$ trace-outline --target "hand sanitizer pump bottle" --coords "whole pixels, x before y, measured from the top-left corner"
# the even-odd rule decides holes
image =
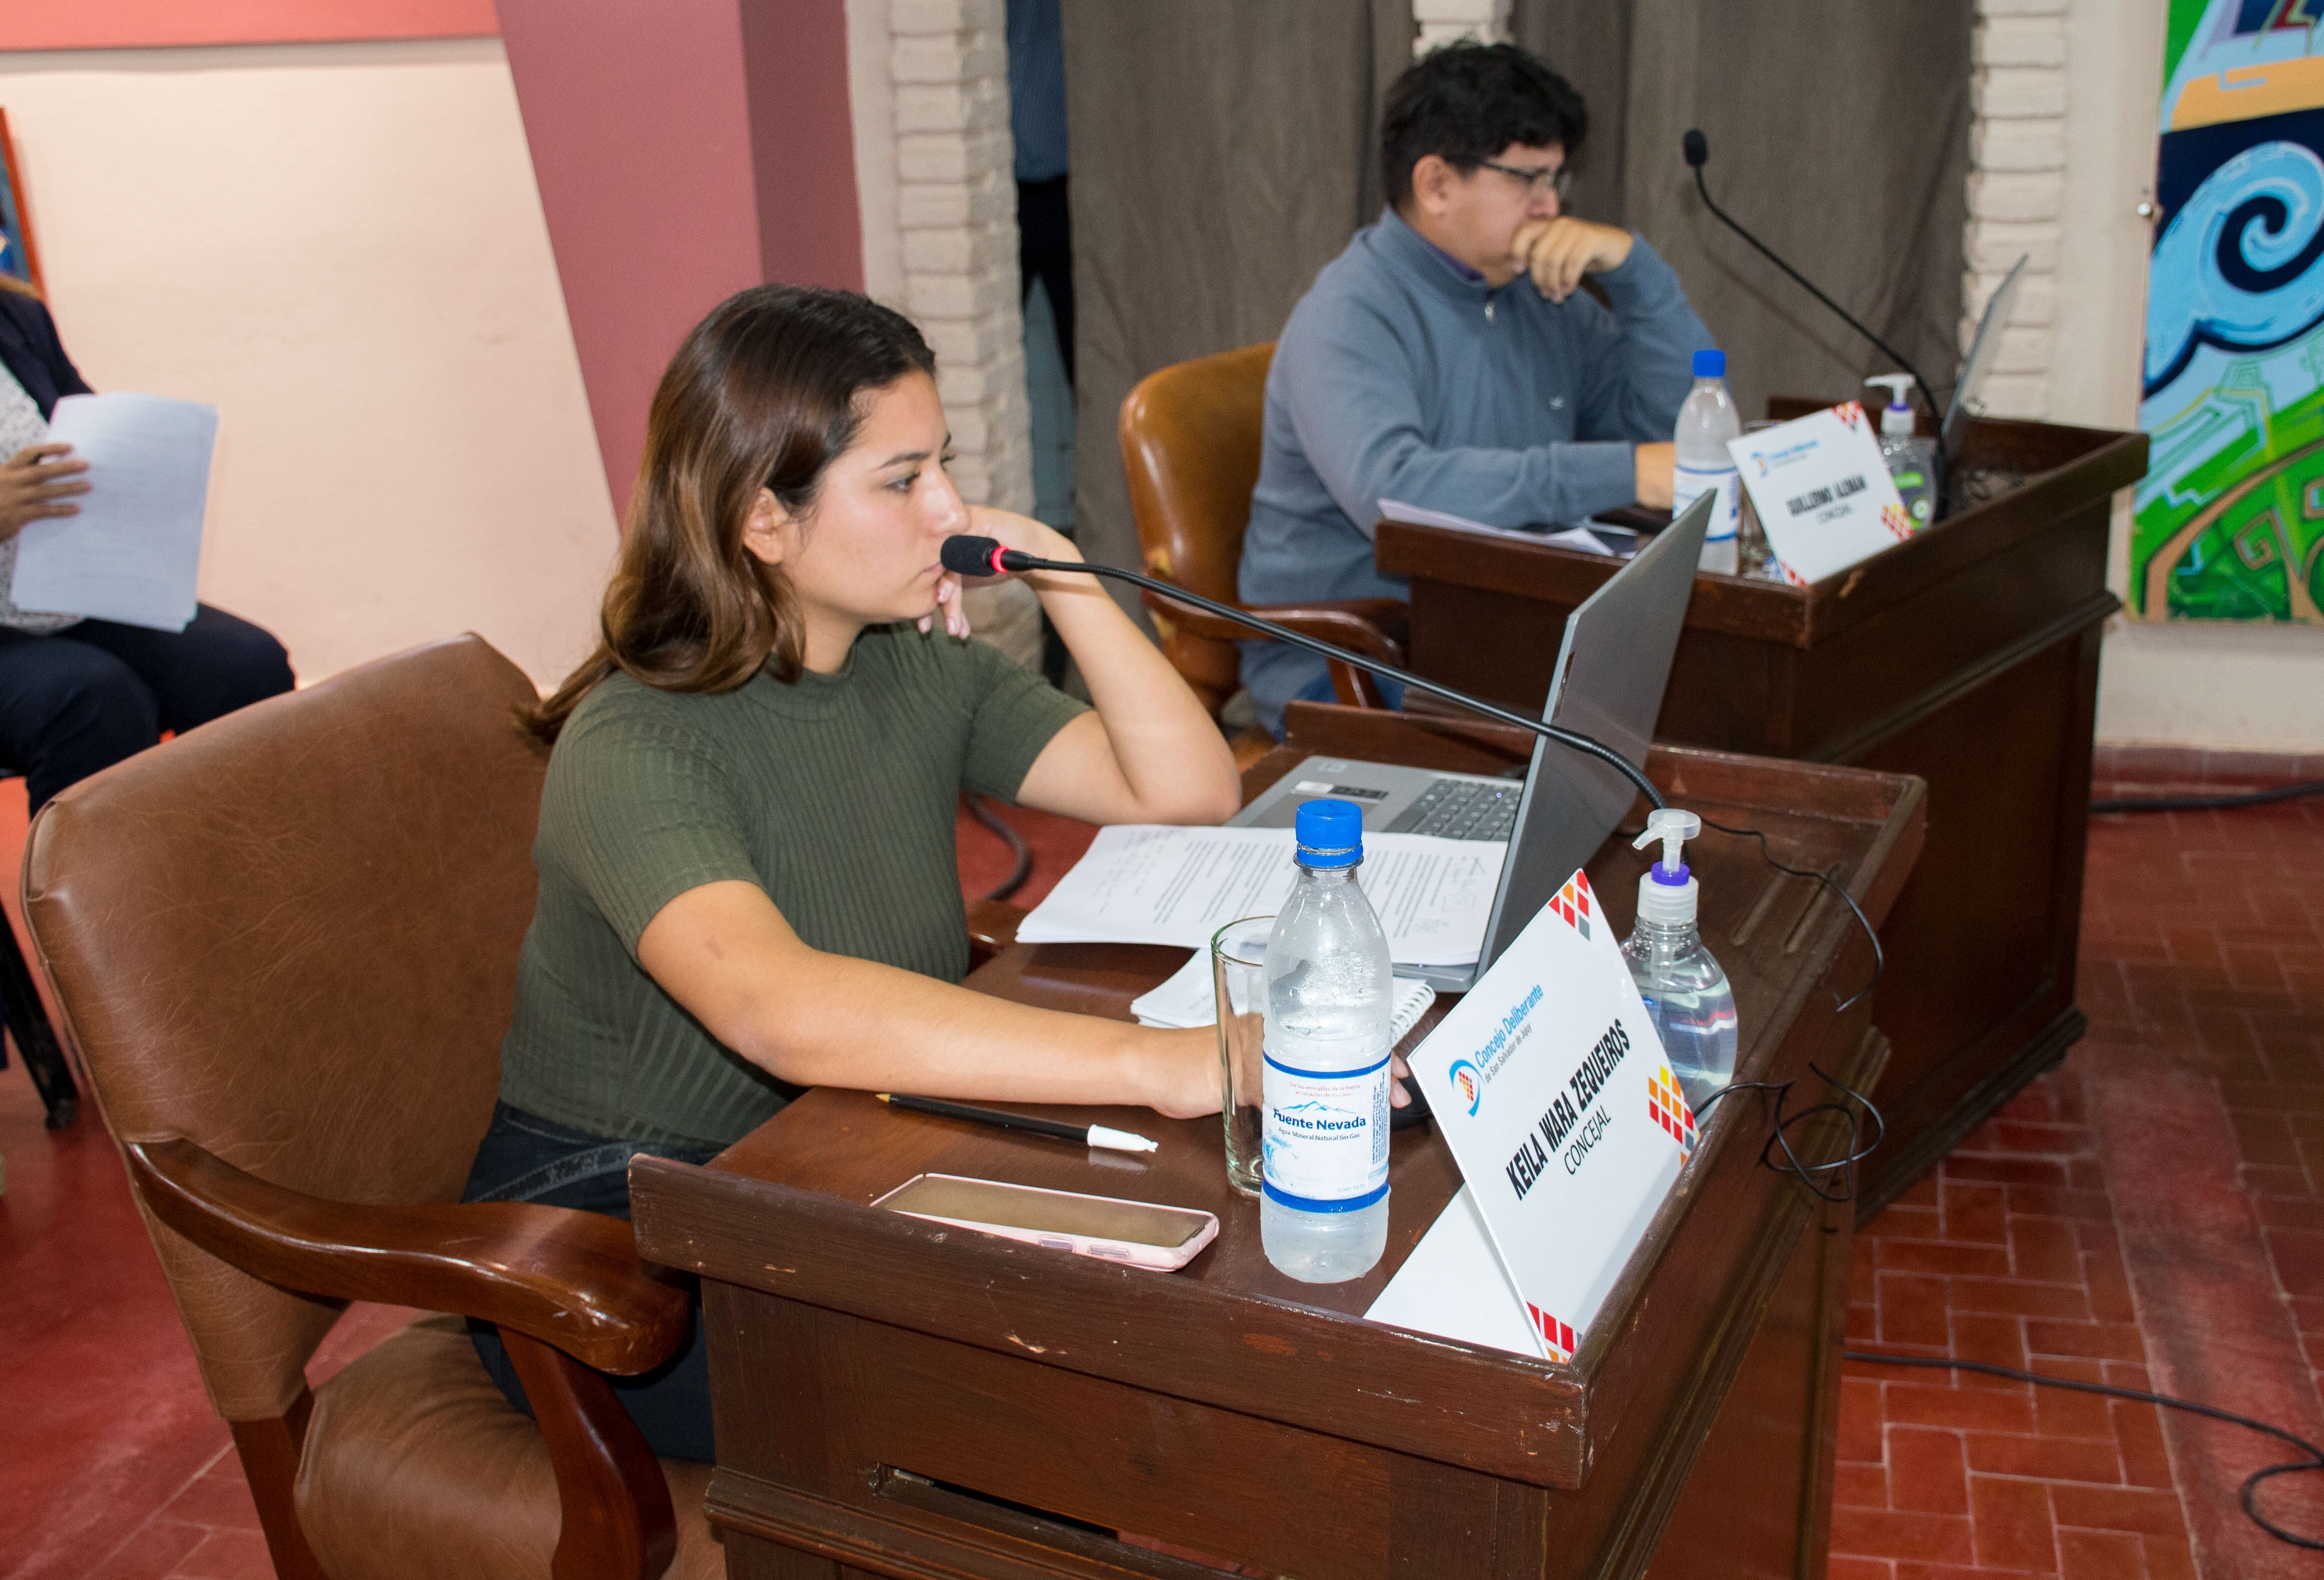
[[[1915,436],[1915,421],[1906,393],[1914,382],[1910,374],[1895,373],[1867,378],[1868,386],[1886,386],[1891,399],[1882,410],[1880,448],[1914,531],[1928,526],[1932,518],[1935,501],[1935,445],[1932,439]]]
[[[1699,562],[1699,569],[1731,575],[1738,574],[1741,494],[1738,472],[1727,444],[1741,435],[1738,412],[1724,381],[1726,354],[1714,349],[1694,352],[1692,359],[1693,385],[1681,409],[1674,430],[1674,516],[1683,511],[1702,492],[1718,492]]]
[[[1689,1105],[1698,1107],[1733,1078],[1738,1049],[1738,1023],[1733,997],[1722,969],[1701,942],[1697,923],[1699,886],[1682,859],[1683,842],[1701,832],[1701,819],[1692,813],[1669,808],[1653,813],[1633,848],[1661,841],[1663,856],[1640,880],[1637,921],[1622,951]]]
[[[1262,1085],[1263,1172],[1260,1224],[1264,1254],[1274,1267],[1296,1280],[1323,1284],[1358,1278],[1371,1269],[1383,1254],[1388,1225],[1391,1028],[1394,990],[1388,942],[1355,876],[1362,856],[1362,812],[1348,800],[1319,799],[1302,803],[1296,814],[1297,882],[1277,917],[1267,948]]]

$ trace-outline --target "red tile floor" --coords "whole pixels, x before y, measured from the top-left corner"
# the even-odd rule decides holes
[[[2324,1438],[2324,803],[2235,813],[2098,820],[2092,831],[2080,993],[2092,1035],[1858,1238],[1849,1338],[1855,1346],[1987,1360],[2183,1393]],[[110,1145],[97,1125],[46,1134],[28,1081],[14,1068],[0,1076],[0,1576],[14,1580],[239,1580],[270,1574],[246,1487],[206,1399]],[[1961,1580],[1986,1575],[2251,1577],[2324,1575],[2324,1560],[2260,1537],[2235,1511],[2236,1484],[2280,1455],[2244,1432],[2132,1405],[1961,1374],[1849,1365],[1844,1401],[1831,1580]],[[1086,831],[1060,820],[1015,813],[1042,859],[1020,900],[1034,899],[1085,843]],[[2274,1482],[2264,1503],[2283,1523],[2324,1531],[2324,1476]],[[312,1369],[320,1377],[401,1318],[371,1308],[341,1324]],[[963,821],[963,886],[981,893],[1008,869],[999,840]],[[13,873],[23,831],[20,782],[0,799],[0,868]]]

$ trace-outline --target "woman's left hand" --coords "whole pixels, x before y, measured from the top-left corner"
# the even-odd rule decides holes
[[[969,506],[968,533],[994,538],[1006,547],[1045,558],[1078,561],[1083,557],[1071,540],[1037,519],[991,507]],[[948,635],[964,638],[971,635],[970,622],[961,595],[964,583],[961,575],[947,572],[939,581],[936,594]],[[917,628],[925,634],[933,628],[936,612],[918,620]],[[997,578],[973,577],[978,585]]]
[[[962,595],[964,588],[961,577],[948,571],[940,577],[936,591],[938,611],[944,617],[947,635],[956,638],[967,638],[973,632]],[[924,634],[931,630],[936,615],[933,613],[920,617],[917,623],[918,629]]]

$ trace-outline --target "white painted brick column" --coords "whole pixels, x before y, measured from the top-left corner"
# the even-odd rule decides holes
[[[2053,357],[2059,249],[2066,158],[2066,0],[1978,0],[1972,60],[1972,115],[1961,347],[1964,354],[1989,298],[2021,255],[2031,259],[1984,390],[1983,407],[1994,415],[2040,418],[2048,413]]]
[[[939,387],[955,444],[954,478],[969,501],[1026,512],[1032,508],[1029,422],[1023,359],[1003,0],[891,0],[889,13],[898,183],[897,208],[906,306],[938,355]]]
[[[895,170],[896,255],[901,265],[901,302],[937,354],[938,385],[956,453],[952,473],[966,501],[1028,514],[1033,508],[1029,408],[1024,360],[1006,43],[1006,0],[887,0],[888,75],[892,94]],[[1003,582],[971,592],[968,609],[979,633],[1028,666],[1038,666],[1041,642],[1038,599],[1019,582]]]
[[[1488,42],[1506,42],[1510,37],[1511,0],[1415,0],[1414,10],[1416,27],[1415,55],[1424,54],[1448,42],[1465,38]]]

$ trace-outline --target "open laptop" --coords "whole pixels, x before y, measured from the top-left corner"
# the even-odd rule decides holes
[[[1983,388],[1997,358],[1999,344],[2009,320],[2020,283],[2031,256],[2021,256],[1988,300],[1940,427],[1941,448],[1945,457],[1957,456],[1969,420],[1981,411]]]
[[[1362,805],[1366,830],[1509,842],[1479,961],[1473,966],[1418,968],[1406,971],[1445,991],[1465,991],[1612,831],[1636,793],[1615,768],[1572,749],[1539,738],[1522,781],[1325,757],[1307,757],[1231,820],[1232,826],[1290,827],[1301,802],[1325,795]],[[1569,616],[1545,707],[1544,721],[1597,739],[1642,767],[1664,695],[1715,496],[1706,493],[1661,532]]]

